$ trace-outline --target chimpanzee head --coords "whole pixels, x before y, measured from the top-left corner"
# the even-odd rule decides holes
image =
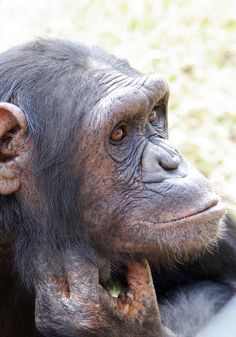
[[[1,229],[12,243],[20,268],[30,270],[31,260],[41,251],[56,255],[69,247],[77,247],[87,253],[89,246],[97,254],[108,257],[125,253],[174,257],[198,252],[215,242],[219,231],[219,222],[224,212],[215,193],[206,179],[182,157],[181,153],[168,141],[167,112],[169,89],[165,81],[155,75],[145,76],[131,68],[128,63],[109,54],[98,48],[55,40],[40,40],[10,50],[0,56],[0,134],[0,167]]]

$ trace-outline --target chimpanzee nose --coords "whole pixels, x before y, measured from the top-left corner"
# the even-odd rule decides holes
[[[179,166],[181,162],[181,157],[179,153],[165,140],[160,140],[154,143],[149,142],[146,147],[143,154],[142,164],[142,168],[143,172],[156,173],[166,171],[176,170]]]
[[[168,170],[172,170],[177,169],[180,163],[180,159],[178,155],[173,155],[173,156],[167,153],[166,153],[161,156],[159,156],[159,164],[163,169]]]

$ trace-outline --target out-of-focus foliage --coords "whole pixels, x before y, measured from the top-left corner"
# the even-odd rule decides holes
[[[169,79],[172,94],[170,101],[170,115],[171,139],[191,161],[195,163],[204,174],[208,176],[231,210],[236,214],[236,59],[236,0],[200,0],[196,1],[180,0],[173,1],[167,0],[118,0],[114,1],[92,0],[0,0],[0,50],[31,39],[38,36],[66,38],[102,46],[111,52],[123,58],[127,58],[134,67],[144,72],[155,72],[163,74]]]

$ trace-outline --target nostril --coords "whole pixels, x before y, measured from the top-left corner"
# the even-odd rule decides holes
[[[168,155],[170,156],[166,156],[160,160],[159,159],[159,164],[163,169],[168,170],[172,170],[177,169],[180,163],[180,157],[178,155],[172,156]]]

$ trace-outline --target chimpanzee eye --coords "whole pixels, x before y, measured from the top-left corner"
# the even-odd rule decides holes
[[[152,110],[149,114],[148,119],[150,123],[154,123],[152,122],[156,121],[157,117],[157,112],[154,110]]]
[[[120,127],[116,127],[112,132],[110,138],[113,141],[118,142],[122,140],[127,134],[127,132],[125,126],[118,126]]]

